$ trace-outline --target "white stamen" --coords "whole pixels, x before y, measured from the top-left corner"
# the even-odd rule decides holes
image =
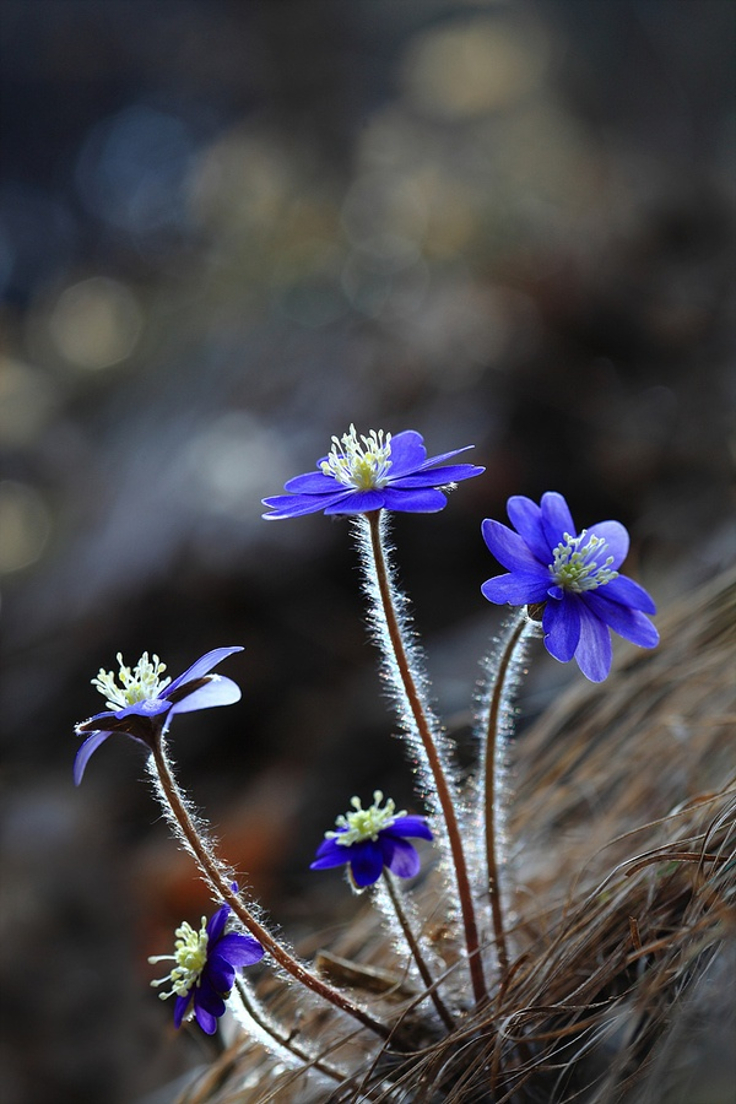
[[[395,812],[395,801],[388,799],[384,808],[379,808],[384,796],[382,791],[376,790],[373,795],[374,804],[363,810],[359,796],[352,796],[351,803],[354,811],[339,815],[336,819],[336,825],[345,830],[340,832],[330,831],[324,834],[326,839],[334,839],[339,845],[348,847],[358,842],[377,839],[380,831],[391,826],[398,817],[407,816],[406,811]]]
[[[116,657],[119,665],[119,687],[116,683],[116,677],[113,672],[107,672],[101,668],[97,676],[91,682],[103,696],[107,697],[106,704],[110,710],[117,710],[147,699],[154,699],[171,681],[170,677],[160,678],[166,667],[155,653],[150,660],[148,652],[144,652],[132,671],[123,661],[122,653],[118,653]]]
[[[603,556],[609,547],[603,538],[592,535],[588,538],[588,531],[584,529],[576,538],[564,532],[564,539],[553,551],[554,561],[550,566],[550,573],[555,583],[564,589],[578,593],[595,589],[610,582],[620,574],[609,566],[614,562],[614,556],[608,556],[600,567],[595,557]]]
[[[392,461],[389,459],[391,451],[391,433],[384,434],[383,430],[371,431],[367,436],[361,435],[360,440],[352,423],[349,431],[340,438],[332,436],[333,444],[327,459],[321,462],[321,470],[325,475],[333,477],[345,486],[361,490],[381,488],[387,484]]]

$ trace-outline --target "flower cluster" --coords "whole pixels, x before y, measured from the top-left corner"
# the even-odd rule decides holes
[[[380,430],[359,437],[352,424],[350,430],[340,438],[334,436],[331,452],[317,463],[317,471],[295,477],[285,484],[286,494],[267,498],[262,501],[271,511],[262,516],[269,520],[295,517],[322,511],[327,515],[365,513],[381,509],[406,512],[437,512],[446,506],[445,491],[458,482],[481,474],[485,469],[469,464],[446,464],[449,460],[472,447],[468,446],[428,459],[421,435],[414,431],[405,431],[393,436]]]
[[[464,962],[476,1007],[489,1006],[488,953],[495,954],[494,983],[504,992],[514,965],[503,916],[505,866],[499,851],[503,838],[496,822],[501,804],[497,766],[513,708],[511,700],[526,645],[541,618],[546,648],[560,662],[575,659],[586,678],[599,683],[611,668],[611,629],[642,647],[654,647],[659,637],[648,616],[656,611],[648,592],[619,571],[629,550],[628,531],[617,521],[605,521],[578,532],[562,494],[546,492],[539,505],[522,495],[509,498],[508,515],[513,528],[487,518],[482,524],[484,543],[508,573],[485,581],[480,589],[488,602],[522,606],[502,641],[477,717],[481,759],[472,799],[478,798],[478,816],[457,803],[461,784],[428,697],[420,651],[406,642],[407,622],[400,612],[407,600],[397,592],[390,554],[385,548],[381,510],[428,513],[444,509],[447,489],[485,469],[453,460],[472,445],[429,458],[419,432],[357,434],[353,424],[311,472],[287,481],[283,493],[263,500],[271,520],[322,512],[328,515],[360,515],[353,526],[360,534],[365,591],[372,605],[371,617],[414,767],[436,817],[431,831],[427,818],[401,810],[377,788],[367,808],[356,795],[318,846],[311,870],[344,867],[356,893],[383,880],[373,899],[378,907],[394,909],[397,937],[404,940],[424,988],[417,1002],[452,1032],[459,1012],[440,990],[448,979],[439,955],[426,955],[411,910],[404,910],[399,879],[411,879],[420,871],[420,855],[410,840],[435,838],[445,857],[436,870],[455,912],[447,930],[464,952],[452,958]],[[172,963],[169,974],[151,984],[166,987],[160,998],[174,997],[174,1025],[192,1017],[206,1034],[215,1033],[240,969],[258,962],[266,952],[285,976],[373,1033],[386,1045],[397,1039],[401,1025],[367,1007],[308,968],[266,924],[259,906],[239,893],[207,832],[206,822],[193,813],[168,760],[166,734],[175,715],[238,702],[242,692],[232,680],[214,673],[215,666],[242,648],[225,646],[206,653],[172,682],[157,654],[144,653],[132,669],[118,653],[118,674],[101,669],[92,681],[108,707],[75,728],[85,738],[75,756],[74,781],[80,783],[91,755],[114,733],[123,733],[150,749],[158,799],[221,906],[197,928],[184,921],[176,930],[173,954],[154,956],[148,961]],[[254,1024],[308,1068],[319,1068],[340,1081],[343,1075],[313,1061],[318,1050],[291,1044],[291,1035],[253,1013]],[[481,885],[494,931],[488,941],[476,916]],[[471,879],[469,860],[486,863]],[[247,993],[241,985],[242,1007],[249,1014]],[[460,990],[453,981],[453,1001]]]
[[[404,811],[396,812],[394,800],[390,799],[381,807],[384,794],[377,789],[373,796],[373,804],[363,810],[360,798],[354,795],[351,800],[352,810],[336,817],[336,830],[325,832],[325,839],[319,848],[310,869],[324,869],[348,864],[351,882],[355,888],[362,889],[377,882],[385,867],[401,878],[415,877],[420,868],[420,858],[415,848],[408,842],[406,837],[433,839],[425,817],[409,815]]]
[[[231,908],[224,902],[210,919],[202,917],[200,930],[195,930],[186,921],[177,927],[174,954],[148,957],[151,964],[170,960],[176,964],[167,976],[151,983],[154,988],[170,982],[171,989],[158,995],[163,1000],[175,995],[174,1022],[178,1029],[191,1006],[194,1016],[201,1029],[208,1034],[215,1034],[218,1018],[224,1014],[226,1001],[232,990],[237,969],[257,963],[263,956],[264,950],[254,937],[239,932],[226,930]],[[233,891],[237,893],[237,884],[232,884]]]
[[[486,581],[481,588],[485,597],[493,603],[519,605],[544,604],[542,619],[545,646],[552,656],[565,663],[574,657],[584,675],[593,682],[603,681],[610,671],[612,656],[610,629],[641,647],[655,647],[660,637],[646,615],[657,612],[652,599],[642,587],[617,571],[628,553],[629,537],[625,527],[616,521],[603,521],[578,534],[564,496],[550,491],[542,496],[540,506],[524,496],[513,496],[507,503],[508,516],[516,531],[490,518],[483,522],[482,531],[487,547],[509,573]]]
[[[119,673],[117,686],[114,674],[101,669],[92,683],[107,699],[108,711],[103,712],[76,726],[76,733],[87,737],[78,750],[74,766],[74,781],[79,786],[91,755],[114,733],[124,733],[153,749],[177,713],[191,712],[237,702],[241,696],[240,688],[228,678],[210,673],[215,666],[230,655],[243,649],[238,646],[214,649],[203,656],[172,682],[169,678],[160,679],[166,667],[154,653],[152,661],[146,651],[132,670],[124,665],[122,655],[118,653]]]

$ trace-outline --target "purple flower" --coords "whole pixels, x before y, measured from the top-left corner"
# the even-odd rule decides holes
[[[448,489],[456,482],[482,474],[484,468],[468,464],[448,464],[444,463],[473,446],[469,446],[428,459],[421,435],[413,430],[394,435],[373,431],[359,438],[352,424],[350,430],[340,438],[334,437],[331,452],[317,463],[320,470],[295,477],[285,484],[285,494],[263,499],[272,512],[263,515],[266,520],[295,517],[322,511],[326,514],[347,514],[366,513],[383,508],[395,511],[414,512],[437,512],[446,506],[446,496],[440,488]]]
[[[160,677],[167,667],[154,654],[151,660],[145,651],[133,670],[123,664],[122,654],[118,653],[117,658],[120,667],[117,685],[114,673],[101,670],[92,683],[107,699],[108,711],[100,713],[76,726],[76,733],[88,736],[77,752],[74,767],[74,782],[79,785],[91,755],[112,733],[124,733],[153,749],[169,725],[175,714],[235,703],[242,697],[239,688],[231,679],[209,673],[217,664],[230,655],[243,649],[238,646],[215,649],[204,655],[174,681]]]
[[[374,805],[362,810],[360,798],[351,798],[353,810],[336,818],[337,830],[326,832],[324,841],[319,848],[310,869],[323,869],[348,864],[350,878],[355,889],[362,889],[376,882],[386,867],[399,877],[410,878],[417,874],[420,868],[420,859],[416,850],[404,837],[417,837],[432,840],[432,834],[424,817],[407,815],[404,811],[396,813],[394,800],[389,799],[382,809],[383,793],[379,789],[373,793]]]
[[[657,612],[652,599],[642,587],[617,571],[628,553],[629,537],[626,528],[617,521],[604,521],[578,533],[563,495],[549,491],[543,495],[539,506],[522,495],[508,499],[507,513],[517,532],[489,518],[482,523],[482,533],[489,550],[510,573],[485,581],[480,590],[489,601],[499,604],[545,604],[542,619],[545,647],[554,658],[566,663],[574,657],[585,677],[597,683],[605,679],[610,671],[612,655],[610,629],[641,647],[655,647],[659,640],[658,633],[646,615]]]
[[[176,964],[168,976],[150,983],[155,987],[171,981],[171,991],[159,994],[161,1000],[176,995],[174,1010],[174,1024],[179,1028],[192,1002],[194,1015],[201,1029],[208,1034],[214,1034],[217,1027],[217,1019],[225,1013],[225,1001],[232,990],[237,969],[258,962],[265,953],[259,942],[252,936],[232,931],[225,931],[231,909],[224,903],[208,921],[202,916],[200,930],[196,931],[186,922],[176,929],[175,954],[149,957],[149,962],[171,961]],[[233,883],[233,889],[237,893],[237,885]]]

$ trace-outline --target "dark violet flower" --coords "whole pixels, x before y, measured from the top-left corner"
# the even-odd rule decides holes
[[[629,537],[626,528],[617,521],[604,521],[578,533],[563,495],[549,491],[543,495],[539,506],[522,495],[508,499],[507,513],[517,532],[489,518],[482,523],[482,533],[490,552],[510,573],[490,579],[480,587],[487,600],[498,604],[527,605],[544,604],[542,619],[545,647],[554,658],[566,663],[574,657],[586,678],[598,683],[606,678],[610,670],[612,655],[610,629],[641,647],[655,647],[660,637],[647,616],[657,611],[651,598],[643,588],[617,571],[628,553]]]
[[[485,469],[469,464],[445,464],[450,459],[474,446],[469,446],[427,459],[422,436],[416,431],[405,431],[393,436],[380,430],[359,438],[352,424],[350,430],[340,438],[334,437],[331,452],[317,464],[319,470],[295,477],[285,484],[285,494],[263,499],[271,512],[263,515],[267,520],[295,517],[322,511],[326,514],[347,514],[366,513],[383,508],[394,511],[413,512],[437,512],[446,506],[446,497],[441,488],[448,489],[457,482],[481,474]]]
[[[177,928],[174,954],[149,957],[149,962],[173,961],[175,965],[167,976],[151,983],[154,987],[171,982],[170,991],[158,994],[162,1000],[175,995],[174,1024],[179,1028],[192,1003],[194,1015],[201,1029],[208,1034],[214,1034],[217,1027],[217,1019],[225,1013],[225,1001],[232,990],[237,969],[259,962],[265,951],[253,936],[225,929],[231,909],[227,904],[223,904],[209,920],[202,916],[200,930],[196,931],[185,921]]]
[[[358,797],[350,799],[353,810],[336,818],[337,831],[327,831],[324,841],[319,848],[310,869],[323,869],[348,864],[351,882],[356,889],[362,889],[376,882],[386,867],[399,877],[410,878],[417,874],[420,868],[420,859],[416,850],[404,837],[418,837],[431,840],[432,834],[424,817],[408,815],[403,811],[396,813],[394,801],[389,798],[382,809],[383,793],[377,789],[373,796],[375,804],[364,810]]]
[[[132,670],[123,663],[122,654],[117,655],[119,666],[118,685],[114,674],[101,669],[92,683],[107,699],[108,711],[100,713],[76,726],[76,733],[88,736],[77,752],[74,767],[74,782],[79,786],[91,754],[113,733],[123,733],[153,748],[166,730],[175,714],[235,703],[242,697],[239,687],[229,678],[209,673],[215,666],[228,656],[243,649],[237,646],[214,649],[203,656],[174,681],[161,677],[166,667],[155,654],[150,660],[146,651]]]

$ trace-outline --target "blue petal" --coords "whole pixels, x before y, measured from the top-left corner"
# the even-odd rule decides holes
[[[381,875],[384,863],[383,858],[383,851],[380,841],[367,840],[353,845],[350,850],[350,861],[351,871],[355,884],[361,888],[375,883]]]
[[[579,605],[580,619],[580,639],[575,652],[575,658],[582,673],[592,682],[602,682],[610,671],[612,656],[611,636],[607,625],[602,621],[583,602]]]
[[[604,539],[608,546],[606,557],[613,556],[611,567],[616,570],[623,562],[628,554],[630,541],[628,531],[619,521],[604,521],[588,528],[588,537],[593,535]],[[598,559],[599,567],[603,563]]]
[[[213,675],[208,682],[172,706],[169,715],[169,720],[176,714],[232,704],[240,700],[242,696],[240,688],[230,679],[223,676]]]
[[[656,605],[646,590],[626,576],[619,576],[601,588],[601,595],[620,604],[651,614],[656,613]]]
[[[433,468],[444,465],[446,461],[451,459],[458,455],[475,447],[474,445],[469,445],[452,451],[432,457],[424,461],[422,465],[422,470]],[[459,465],[463,467],[473,465]]]
[[[408,837],[417,837],[432,841],[433,836],[425,817],[413,815],[408,815],[395,818],[392,824],[386,830],[391,836]]]
[[[489,550],[499,563],[508,570],[514,572],[519,571],[533,573],[539,572],[541,565],[535,558],[526,543],[521,536],[501,523],[491,519],[484,519],[481,527],[483,538]]]
[[[292,494],[300,494],[319,495],[333,493],[343,488],[334,476],[329,476],[319,471],[315,471],[294,477],[286,482],[284,486],[285,491]]]
[[[90,734],[80,747],[77,752],[75,759],[73,771],[74,783],[78,786],[81,782],[88,762],[91,756],[101,744],[105,742],[112,733],[108,731],[95,731]]]
[[[384,503],[382,490],[349,490],[323,509],[326,515],[364,513],[383,508]]]
[[[205,969],[200,982],[200,991],[207,981],[213,996],[213,998],[205,998],[205,1004],[210,1006],[214,1012],[215,1001],[214,997],[224,994],[229,993],[233,986],[236,971],[232,963],[216,951],[209,955]]]
[[[384,508],[397,512],[411,512],[428,513],[437,512],[445,507],[447,503],[447,498],[441,491],[429,488],[405,489],[395,489],[391,486],[388,486],[381,491]]]
[[[267,520],[275,520],[301,516],[322,511],[325,507],[335,503],[352,494],[352,490],[346,489],[333,495],[281,495],[263,499],[263,504],[269,507],[272,512],[263,514],[262,517]]]
[[[530,499],[524,496],[512,496],[507,503],[507,512],[511,523],[524,540],[534,556],[541,564],[548,565],[552,563],[553,558],[551,548],[546,538],[543,525],[541,508]]]
[[[310,865],[310,869],[324,869],[342,865],[350,861],[351,856],[349,847],[338,844],[335,839],[325,839],[320,846],[316,854],[315,859]]]
[[[496,604],[509,604],[518,606],[545,601],[549,584],[549,574],[545,571],[537,575],[530,572],[517,572],[510,574],[498,576],[486,581],[481,587],[481,591],[486,599]]]
[[[192,992],[191,990],[184,996],[177,996],[175,1001],[174,1010],[174,1022],[175,1028],[179,1029],[186,1013],[191,999]]]
[[[206,929],[208,937],[208,946],[211,947],[217,942],[224,931],[231,910],[229,904],[223,903],[220,907],[210,918],[207,924]]]
[[[238,932],[229,932],[222,937],[217,947],[217,953],[236,967],[241,966],[251,965],[261,960],[264,955],[264,949],[254,937]]]
[[[564,539],[565,533],[573,536],[577,534],[570,511],[563,496],[556,492],[547,492],[542,496],[541,503],[542,522],[546,538],[552,550]]]
[[[383,864],[399,877],[406,878],[414,877],[419,871],[421,866],[420,856],[414,847],[405,840],[382,834],[381,841],[383,856]]]
[[[572,659],[579,642],[581,627],[581,620],[577,601],[574,596],[566,594],[561,601],[552,600],[546,604],[543,616],[544,643],[550,655],[562,662],[568,662]]]
[[[390,458],[391,462],[391,475],[398,475],[407,474],[418,471],[426,461],[426,449],[423,443],[423,438],[418,432],[410,430],[400,432],[391,438]]]
[[[582,600],[594,614],[621,636],[639,646],[649,648],[655,647],[659,642],[659,633],[645,614],[608,600],[602,593],[594,592],[585,595]]]
[[[224,659],[233,654],[244,650],[242,646],[233,646],[213,649],[201,657],[189,668],[166,688],[160,696],[165,699],[169,697],[173,691],[186,682],[197,680],[207,674]]]
[[[422,470],[416,473],[390,478],[389,485],[399,488],[434,487],[444,486],[461,481],[482,474],[486,468],[468,464],[461,464]]]

